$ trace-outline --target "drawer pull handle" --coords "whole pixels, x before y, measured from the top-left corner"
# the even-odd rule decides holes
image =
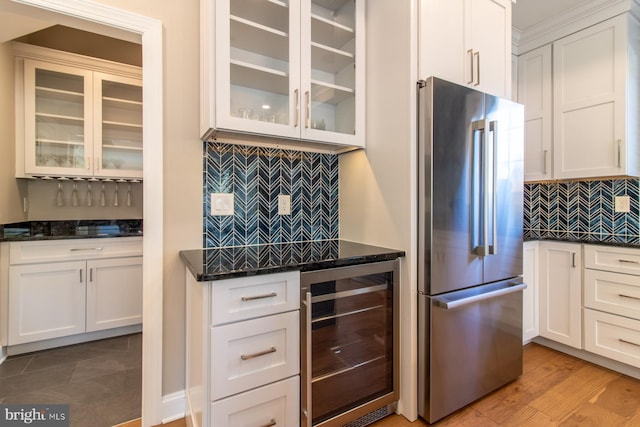
[[[640,300],[640,297],[638,297],[622,294],[618,294],[619,297],[632,299],[636,300]]]
[[[265,424],[259,427],[272,427],[276,425],[277,424],[275,419],[272,418],[269,423]]]
[[[253,296],[245,297],[241,297],[241,300],[244,301],[248,301],[255,300],[259,299],[272,298],[277,296],[277,293],[273,292],[272,293],[263,295]]]
[[[620,342],[632,345],[639,347],[640,347],[640,344],[639,344],[629,341],[619,338],[619,340]]]
[[[82,251],[100,251],[104,249],[101,247],[95,247],[93,248],[71,248],[70,250],[71,252]]]
[[[617,260],[621,263],[622,263],[639,264],[640,262],[635,260],[619,259]]]
[[[277,351],[275,347],[271,347],[270,349],[255,353],[247,355],[243,354],[240,356],[242,360],[247,360],[258,357],[273,353]]]

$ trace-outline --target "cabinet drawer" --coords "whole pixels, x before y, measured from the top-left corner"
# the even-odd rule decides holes
[[[299,393],[299,375],[294,377],[212,403],[211,408],[211,420],[210,427],[257,426],[298,427],[300,422],[299,417],[300,400]]]
[[[610,271],[629,274],[640,275],[640,250],[620,247],[612,247],[589,245],[584,245],[585,263],[585,268]]]
[[[585,331],[585,350],[640,368],[640,321],[593,310],[584,309]]]
[[[142,237],[122,237],[120,238],[78,239],[60,240],[50,240],[23,242],[11,242],[9,249],[9,264],[21,264],[72,260],[108,258],[142,255]]]
[[[640,278],[632,275],[595,270],[586,269],[584,272],[584,304],[586,308],[591,308],[633,318],[640,320]]]
[[[291,376],[299,373],[299,311],[293,311],[276,315],[211,328],[211,400],[215,400]]]
[[[299,271],[230,279],[212,282],[211,325],[217,325],[299,309],[300,276]]]

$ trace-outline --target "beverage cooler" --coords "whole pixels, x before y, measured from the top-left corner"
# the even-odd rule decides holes
[[[356,424],[366,419],[376,420],[389,414],[398,398],[398,260],[302,273],[301,278],[301,370],[302,404],[301,425],[305,427],[316,426],[329,427]]]

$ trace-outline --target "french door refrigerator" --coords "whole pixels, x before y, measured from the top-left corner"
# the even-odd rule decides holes
[[[522,105],[436,78],[418,81],[418,204],[419,256],[418,261],[419,415],[431,424],[518,377],[522,372],[522,291],[526,286],[522,281],[523,145],[524,110]]]

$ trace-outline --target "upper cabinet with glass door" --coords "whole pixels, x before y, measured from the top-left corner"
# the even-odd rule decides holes
[[[201,129],[205,139],[215,136],[218,131],[258,135],[333,144],[336,150],[364,146],[364,0],[306,0],[300,1],[278,0],[202,0],[204,13],[203,34],[203,92],[205,96],[202,106]]]
[[[95,166],[94,170],[95,174],[116,177],[142,177],[142,88],[139,80],[102,73],[94,73],[94,111],[101,120],[100,125],[95,127],[94,132],[95,137],[94,150]]]
[[[14,42],[17,65],[16,82],[16,177],[87,177],[137,179],[142,178],[142,92],[140,68]]]

